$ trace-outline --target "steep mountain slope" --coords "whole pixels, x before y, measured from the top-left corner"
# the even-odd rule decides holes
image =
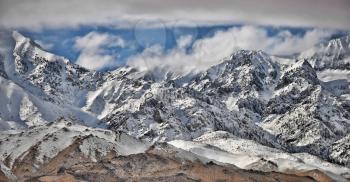
[[[350,114],[348,110],[342,106],[337,97],[325,89],[318,79],[316,73],[307,61],[299,61],[285,72],[281,77],[278,85],[277,85],[275,94],[269,102],[266,109],[268,115],[260,126],[273,133],[286,143],[293,146],[296,151],[303,151],[308,152],[325,157],[329,155],[328,150],[330,145],[338,139],[343,137],[349,132],[350,126]]]
[[[290,154],[278,149],[267,147],[250,140],[243,139],[235,136],[227,132],[221,131],[214,132],[205,134],[191,141],[175,140],[168,143],[170,144],[199,155],[207,157],[209,159],[215,160],[226,163],[232,164],[240,168],[261,171],[277,171],[287,173],[293,171],[301,171],[317,169],[325,173],[338,181],[346,181],[340,176],[342,175],[350,178],[350,172],[348,168],[326,162],[315,156],[305,153],[294,153]]]
[[[98,85],[98,81],[102,79],[103,73],[91,71],[70,63],[65,58],[57,56],[42,50],[40,46],[17,32],[13,32],[10,39],[2,39],[0,43],[8,46],[2,47],[0,54],[0,68],[2,87],[3,92],[1,94],[7,94],[1,98],[4,104],[3,104],[0,117],[4,122],[13,122],[11,128],[33,126],[33,123],[41,124],[45,122],[50,122],[55,120],[61,116],[71,118],[80,122],[84,122],[90,125],[99,125],[98,119],[95,116],[81,110],[80,105],[84,104],[87,91],[95,89]]]
[[[350,167],[349,145],[350,117],[349,81],[335,77],[329,81],[318,77],[328,71],[339,71],[339,65],[346,68],[346,58],[349,54],[347,46],[349,42],[347,37],[329,42],[328,49],[321,46],[314,48],[311,57],[301,54],[304,59],[284,61],[280,58],[268,55],[261,51],[238,51],[207,70],[194,75],[179,75],[170,73],[163,79],[153,75],[153,70],[142,72],[129,66],[121,67],[114,71],[103,73],[85,69],[70,62],[66,59],[44,51],[40,46],[14,31],[6,49],[0,49],[0,125],[2,132],[1,157],[3,172],[9,171],[17,176],[27,174],[27,169],[14,167],[15,162],[18,166],[29,163],[29,173],[41,169],[35,167],[55,161],[55,157],[75,143],[81,152],[72,154],[71,158],[86,159],[95,167],[102,167],[94,163],[97,158],[101,160],[111,151],[122,154],[115,132],[122,132],[129,136],[143,141],[136,144],[143,146],[142,142],[159,143],[180,141],[194,147],[198,145],[203,150],[202,143],[212,144],[216,150],[232,159],[245,158],[254,159],[249,164],[242,166],[232,163],[242,168],[262,171],[277,170],[281,172],[296,171],[301,172],[316,169],[333,178],[349,177],[348,168],[327,163],[327,161]],[[239,140],[249,143],[254,149],[248,148],[245,154],[236,155],[235,150],[224,148],[225,144],[245,147]],[[226,143],[218,146],[214,143],[219,140],[203,139],[218,131],[228,133],[221,142]],[[335,65],[327,58],[323,57],[328,54],[343,55],[337,58],[339,64]],[[204,153],[189,150],[192,156],[208,158]],[[31,159],[33,146],[41,154]],[[70,124],[58,122],[61,117],[67,118]],[[88,142],[86,152],[81,148],[84,142]],[[261,149],[263,153],[259,155],[254,147]],[[76,161],[79,169],[86,166]],[[293,168],[284,168],[287,162]],[[316,161],[320,166],[311,165]],[[275,156],[263,155],[265,152]],[[71,168],[72,174],[78,172]],[[217,158],[212,160],[224,162]],[[49,171],[41,171],[43,175]],[[294,152],[301,154],[288,154]]]
[[[30,127],[37,126],[44,124],[48,122],[52,122],[60,117],[64,117],[72,119],[78,123],[85,123],[91,126],[103,126],[103,124],[99,123],[97,118],[94,116],[81,110],[81,109],[68,104],[58,104],[45,99],[39,95],[30,91],[26,90],[25,87],[19,85],[12,81],[0,76],[0,99],[1,103],[0,108],[0,130],[18,129],[22,129]]]
[[[66,59],[44,51],[36,44],[29,39],[24,37],[17,32],[13,32],[13,36],[16,43],[13,53],[14,59],[14,64],[10,74],[22,85],[30,88],[35,87],[32,91],[34,92],[37,90],[41,91],[44,98],[52,99],[54,102],[61,103],[67,103],[76,106],[80,106],[83,101],[81,98],[87,90],[95,89],[99,85],[99,81],[102,79],[103,73],[87,70],[77,65],[72,64]]]
[[[332,91],[339,95],[343,95],[345,97],[350,101],[349,95],[350,91],[349,87],[350,79],[350,36],[346,36],[344,37],[335,39],[318,45],[302,53],[298,56],[302,59],[307,59],[311,63],[313,67],[317,72],[319,79],[323,81],[330,87]]]
[[[51,103],[42,100],[33,95],[11,81],[4,78],[0,76],[0,122],[0,130],[6,130],[19,128],[23,128],[42,124],[53,121],[57,118],[59,113],[61,109],[55,105]]]

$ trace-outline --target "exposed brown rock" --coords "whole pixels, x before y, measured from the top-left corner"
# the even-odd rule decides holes
[[[74,177],[74,176],[67,174],[63,174],[65,175],[53,176],[47,176],[41,177],[37,180],[40,182],[76,182],[75,178]]]
[[[76,180],[97,181],[158,181],[175,182],[180,181],[189,182],[200,181],[204,182],[221,181],[270,181],[272,182],[283,181],[287,182],[302,181],[308,182],[315,181],[312,177],[306,176],[301,176],[290,174],[285,174],[274,172],[261,172],[238,169],[230,165],[218,165],[211,162],[207,164],[197,161],[182,160],[174,155],[176,153],[168,153],[162,150],[157,149],[153,149],[145,153],[137,154],[126,156],[117,156],[113,154],[110,154],[99,162],[82,162],[72,165],[64,170],[64,174],[58,174],[59,169],[56,175],[40,176],[35,177],[35,174],[30,178],[25,179],[36,179],[39,181],[72,181]],[[57,163],[50,163],[54,168],[54,164],[59,164]],[[63,156],[68,156],[72,154],[62,155]],[[59,168],[57,165],[55,169]]]
[[[213,162],[204,163],[195,158],[191,159],[185,159],[179,156],[179,151],[165,145],[160,145],[156,147],[152,147],[144,153],[130,155],[128,156],[121,156],[113,152],[108,153],[106,156],[101,157],[95,162],[84,156],[79,149],[81,142],[89,136],[82,138],[78,138],[68,147],[57,154],[54,158],[50,159],[43,164],[39,164],[35,162],[36,146],[34,146],[27,152],[15,161],[12,169],[14,173],[20,181],[37,181],[48,182],[61,181],[65,182],[84,181],[131,181],[141,181],[188,182],[192,182],[199,181],[203,182],[224,181],[228,182],[241,181],[296,182],[310,182],[314,181],[325,182],[330,182],[333,180],[320,171],[316,170],[305,172],[288,172],[289,174],[274,172],[262,172],[251,170],[244,170],[228,164],[217,164]],[[2,179],[0,173],[0,180]]]
[[[5,182],[9,181],[9,180],[4,173],[0,170],[0,182]]]
[[[314,169],[316,170],[311,170],[309,171],[296,173],[296,175],[301,176],[309,176],[313,178],[318,181],[329,182],[333,182],[335,181],[321,171]]]

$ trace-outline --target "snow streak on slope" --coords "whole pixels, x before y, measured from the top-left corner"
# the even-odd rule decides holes
[[[349,177],[350,173],[349,168],[327,162],[315,156],[305,153],[296,153],[290,154],[282,150],[268,147],[257,143],[251,140],[242,139],[231,134],[223,131],[216,131],[216,132],[205,134],[198,138],[194,139],[195,142],[199,142],[207,144],[213,146],[230,153],[234,156],[239,155],[248,157],[249,158],[241,161],[244,163],[241,163],[236,159],[233,164],[241,168],[258,170],[267,171],[272,171],[274,170],[284,172],[292,171],[294,170],[299,171],[314,169],[319,169],[327,173],[332,173],[337,175],[341,175]],[[213,159],[215,160],[215,156]]]
[[[0,122],[0,130],[7,130],[11,129],[22,128],[44,124],[44,123],[53,121],[59,114],[61,109],[55,105],[51,103],[43,101],[39,99],[35,96],[29,93],[14,83],[0,76]]]

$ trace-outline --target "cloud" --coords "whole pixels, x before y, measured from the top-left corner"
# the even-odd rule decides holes
[[[231,47],[233,46],[237,49],[258,50],[262,50],[270,54],[275,55],[290,55],[301,52],[326,39],[336,32],[334,31],[322,29],[313,29],[309,30],[303,35],[296,35],[291,33],[290,30],[285,30],[279,31],[275,36],[268,35],[267,29],[259,27],[253,26],[244,26],[240,28],[233,28],[225,33],[224,37],[226,37],[230,41]],[[231,40],[228,38],[231,37]]]
[[[129,65],[137,68],[143,71],[156,69],[164,72],[163,76],[170,70],[179,74],[179,75],[204,70],[215,64],[219,63],[224,58],[230,55],[235,51],[242,49],[251,50],[262,50],[273,55],[291,55],[305,50],[331,36],[335,32],[319,29],[313,29],[308,31],[303,35],[293,35],[290,31],[286,30],[280,31],[274,36],[269,36],[266,29],[256,26],[243,26],[229,29],[226,31],[218,31],[211,37],[196,40],[193,44],[190,52],[186,51],[186,45],[189,45],[189,41],[190,37],[187,36],[178,38],[178,46],[172,50],[164,52],[163,47],[156,45],[146,49],[141,53],[130,58],[127,63]]]
[[[166,23],[179,20],[184,21],[190,21],[200,24],[246,23],[252,24],[269,25],[303,26],[312,27],[321,27],[345,29],[350,29],[350,2],[347,0],[265,0],[215,0],[185,0],[149,0],[145,1],[135,0],[123,1],[125,0],[106,0],[102,1],[98,0],[40,0],[0,0],[0,25],[8,27],[24,27],[28,28],[53,27],[76,26],[84,24],[121,24],[131,26],[135,25],[131,22],[141,20],[161,20]]]
[[[280,32],[277,36],[272,38],[272,41],[271,50],[268,50],[269,53],[277,55],[288,55],[298,53],[307,49],[308,49],[316,44],[328,39],[336,32],[334,31],[325,30],[319,29],[308,30],[303,36],[297,36],[293,35],[288,31],[284,31]]]
[[[185,48],[189,46],[191,45],[189,44],[191,44],[193,40],[193,36],[189,35],[185,35],[183,36],[182,36],[176,40],[177,44],[179,48]]]
[[[51,50],[54,46],[54,45],[55,44],[44,41],[39,40],[35,40],[34,42],[40,45],[43,49],[47,50]]]
[[[100,70],[111,67],[116,66],[118,58],[118,54],[113,52],[107,51],[110,49],[114,49],[119,47],[122,48],[126,45],[122,38],[106,33],[91,32],[82,37],[78,37],[75,39],[75,43],[74,47],[81,52],[79,56],[76,63],[86,68],[96,70]]]

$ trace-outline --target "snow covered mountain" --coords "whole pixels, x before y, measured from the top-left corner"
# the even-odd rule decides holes
[[[32,41],[17,32],[13,32],[10,38],[1,40],[1,45],[9,45],[0,49],[0,92],[1,168],[4,174],[13,179],[24,174],[33,174],[36,170],[45,174],[41,167],[50,163],[79,139],[80,152],[71,156],[88,158],[92,162],[104,159],[109,151],[128,156],[132,153],[144,152],[156,145],[162,150],[170,146],[200,158],[216,161],[218,165],[228,163],[243,169],[252,169],[262,171],[277,171],[285,173],[292,171],[304,172],[315,169],[319,170],[327,176],[340,181],[350,177],[350,142],[350,80],[346,75],[349,68],[350,47],[349,36],[322,44],[300,54],[299,60],[289,60],[269,55],[261,51],[238,51],[207,70],[194,75],[171,76],[171,72],[162,80],[154,78],[152,70],[140,71],[135,68],[126,66],[111,72],[98,72],[86,69],[71,63],[65,58],[48,53]],[[127,141],[135,145],[133,149],[127,149],[116,140],[116,133],[121,133],[128,137]],[[26,158],[35,145],[37,153],[27,166],[29,171],[23,168],[18,169],[15,164],[28,163]],[[330,79],[326,72],[338,73]],[[243,165],[238,159],[247,159]]]
[[[331,69],[350,70],[350,35],[343,37],[331,40],[331,41],[320,44],[310,49],[305,51],[300,54],[300,58],[308,58],[309,62],[313,65],[314,69],[318,70]]]

